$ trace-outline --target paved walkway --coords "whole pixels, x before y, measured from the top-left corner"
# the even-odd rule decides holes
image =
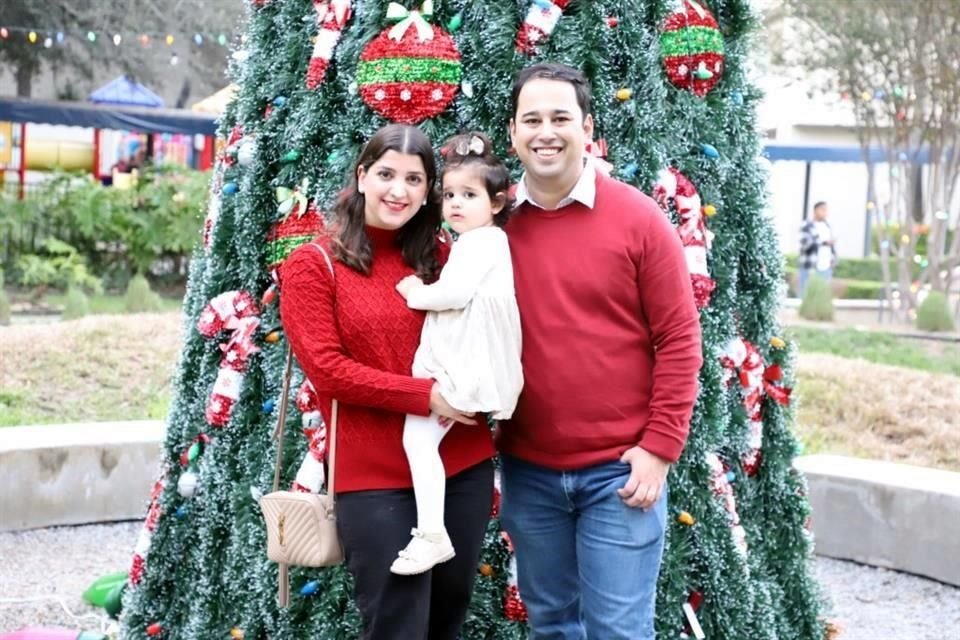
[[[96,577],[125,568],[140,527],[139,523],[116,524],[46,529],[15,533],[0,533],[0,625],[0,634],[27,625],[60,625],[78,629],[101,630],[106,619],[82,601],[81,594]],[[960,589],[916,577],[818,557],[815,568],[818,578],[835,604],[835,617],[844,629],[838,640],[938,640],[955,637],[960,626]],[[78,620],[63,608],[58,599],[75,615],[85,616]],[[13,598],[38,599],[30,602],[12,602]]]

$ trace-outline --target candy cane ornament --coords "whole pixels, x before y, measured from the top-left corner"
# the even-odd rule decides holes
[[[679,220],[677,231],[682,243],[687,264],[691,277],[697,309],[702,309],[708,306],[712,293],[716,287],[716,283],[710,276],[707,261],[707,255],[714,235],[707,228],[704,220],[706,207],[701,206],[701,198],[692,182],[676,169],[671,167],[660,172],[653,190],[653,196],[665,211],[675,209]]]
[[[314,7],[318,29],[308,67],[306,83],[308,89],[312,90],[318,87],[324,80],[328,68],[332,60],[334,51],[344,28],[352,14],[352,5],[350,0],[314,0]]]

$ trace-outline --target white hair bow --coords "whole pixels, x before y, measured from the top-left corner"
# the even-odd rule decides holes
[[[477,136],[472,136],[469,141],[463,140],[457,143],[456,152],[458,155],[465,156],[471,153],[478,155],[483,155],[485,147],[483,140]]]

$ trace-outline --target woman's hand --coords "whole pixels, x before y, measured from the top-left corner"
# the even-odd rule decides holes
[[[407,300],[410,291],[420,286],[424,286],[423,282],[417,275],[409,275],[401,280],[396,286],[397,291]]]
[[[451,426],[451,422],[457,422],[469,425],[477,425],[477,420],[473,418],[474,414],[473,412],[468,413],[459,411],[451,406],[445,399],[440,392],[437,384],[434,384],[430,396],[430,409],[441,418],[440,423],[444,426]]]

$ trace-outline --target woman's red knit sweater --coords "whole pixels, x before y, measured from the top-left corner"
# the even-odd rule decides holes
[[[329,425],[331,397],[340,401],[337,440],[336,483],[337,493],[379,489],[411,488],[412,479],[401,441],[405,414],[428,415],[432,380],[411,377],[410,372],[425,316],[423,312],[410,310],[394,285],[413,271],[403,260],[394,232],[366,227],[373,249],[372,272],[367,276],[335,261],[333,277],[321,252],[310,243],[295,250],[281,268],[280,309],[284,331],[301,366],[319,395],[324,419]],[[455,424],[440,445],[440,452],[448,477],[479,463],[495,454],[487,425],[472,426]],[[328,241],[318,240],[332,258]]]

